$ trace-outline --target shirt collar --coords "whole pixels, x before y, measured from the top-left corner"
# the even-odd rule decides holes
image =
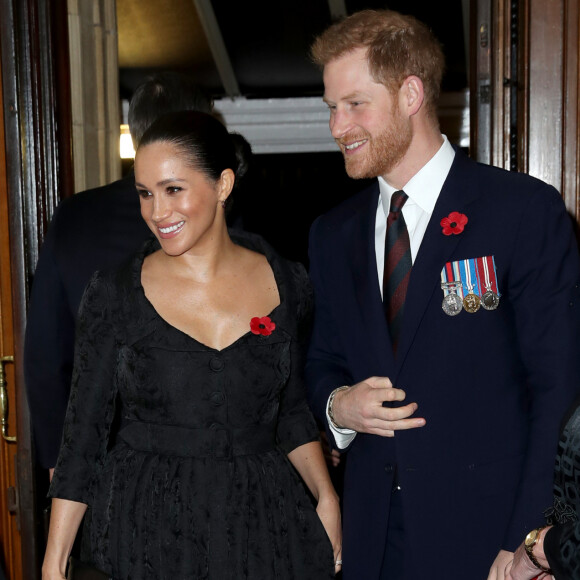
[[[407,203],[412,202],[419,206],[422,210],[430,214],[432,213],[440,192],[451,168],[455,155],[455,151],[445,135],[443,135],[444,141],[437,153],[411,178],[403,188],[409,199]],[[391,196],[397,190],[379,176],[380,202],[386,217],[389,212]]]

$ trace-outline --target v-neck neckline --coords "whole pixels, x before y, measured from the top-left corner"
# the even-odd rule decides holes
[[[235,347],[245,339],[253,334],[250,329],[250,320],[248,320],[248,330],[233,341],[221,349],[210,346],[188,333],[178,328],[166,320],[158,311],[146,295],[141,279],[142,268],[145,258],[161,247],[157,239],[151,239],[146,244],[136,261],[134,273],[135,279],[135,285],[144,302],[153,313],[155,318],[172,331],[176,332],[205,349],[217,353],[222,353]],[[266,315],[271,318],[278,314],[285,302],[285,290],[281,275],[276,264],[276,257],[263,242],[259,237],[245,232],[230,232],[230,236],[236,244],[264,255],[272,271],[280,300],[279,304]]]

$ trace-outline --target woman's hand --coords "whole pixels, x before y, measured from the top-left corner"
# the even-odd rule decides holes
[[[539,580],[549,580],[553,577],[539,570],[531,561],[525,550],[523,542],[515,551],[513,560],[506,566],[505,580],[532,580],[537,578]]]
[[[335,571],[338,572],[342,566],[342,538],[340,510],[338,497],[332,485],[319,441],[313,441],[300,446],[289,453],[288,457],[303,479],[318,504],[316,510],[330,540],[333,548],[335,565]]]
[[[338,573],[342,567],[342,534],[340,508],[338,499],[335,494],[333,496],[325,497],[320,497],[316,510],[330,540],[333,548],[335,567],[335,572]]]

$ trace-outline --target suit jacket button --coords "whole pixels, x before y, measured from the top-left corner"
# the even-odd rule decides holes
[[[386,464],[385,467],[385,471],[388,473],[392,473],[394,470],[394,466],[391,464]]]

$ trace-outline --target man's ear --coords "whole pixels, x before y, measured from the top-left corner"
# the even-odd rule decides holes
[[[424,89],[423,84],[420,78],[414,75],[410,75],[402,83],[400,91],[400,105],[407,113],[408,117],[415,115],[420,110],[424,100]]]

